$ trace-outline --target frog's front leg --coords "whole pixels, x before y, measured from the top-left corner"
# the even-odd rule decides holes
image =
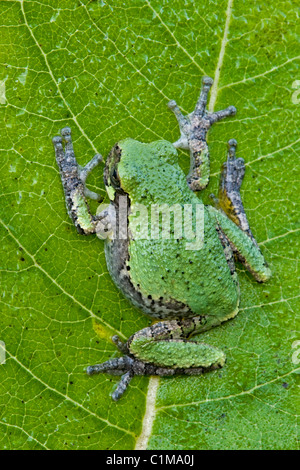
[[[249,223],[241,200],[240,189],[245,172],[245,166],[243,158],[236,158],[236,151],[237,143],[235,139],[231,139],[228,143],[228,150],[227,161],[223,164],[222,168],[218,197],[218,200],[212,193],[211,198],[213,199],[218,210],[209,207],[209,210],[214,214],[219,228],[228,241],[235,255],[253,275],[258,282],[265,282],[270,278],[271,272],[250,229]]]
[[[241,198],[240,189],[245,173],[245,164],[243,158],[236,158],[237,141],[231,138],[228,142],[228,148],[227,161],[223,163],[222,168],[219,187],[218,199],[216,199],[211,195],[215,200],[217,207],[223,210],[232,221],[237,225],[252,239],[253,243],[257,246],[257,243],[251,231],[243,205]]]
[[[174,100],[170,101],[168,105],[170,109],[174,112],[179,124],[181,136],[178,141],[173,144],[176,148],[189,149],[191,158],[190,169],[187,179],[189,187],[194,191],[198,191],[204,189],[207,185],[209,181],[210,163],[208,146],[206,140],[206,135],[212,124],[225,118],[236,114],[236,109],[233,105],[223,110],[212,113],[208,113],[206,109],[208,94],[213,82],[210,77],[204,77],[202,81],[202,87],[199,99],[194,110],[191,114],[184,116]]]
[[[113,359],[87,368],[87,373],[91,375],[102,372],[106,372],[115,375],[122,374],[122,378],[112,396],[113,400],[119,400],[134,375],[155,375],[160,376],[187,375],[199,375],[206,371],[214,370],[223,366],[225,362],[225,354],[217,348],[201,342],[188,341],[186,337],[206,329],[207,318],[203,316],[180,321],[174,320],[160,322],[141,330],[130,337],[126,344],[122,343],[117,336],[112,339],[125,356]]]
[[[106,230],[109,223],[106,214],[97,216],[93,216],[90,212],[86,197],[100,201],[102,199],[101,196],[89,190],[86,186],[86,179],[89,174],[102,160],[102,156],[98,153],[84,168],[78,164],[74,153],[71,135],[71,129],[67,127],[61,130],[61,136],[57,136],[52,139],[55,151],[56,159],[59,168],[64,191],[67,209],[69,215],[79,233],[88,235],[102,230],[102,225]]]

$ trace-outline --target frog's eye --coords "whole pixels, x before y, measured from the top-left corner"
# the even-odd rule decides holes
[[[120,180],[117,168],[117,166],[113,166],[111,170],[110,175],[111,183],[112,185],[115,189],[120,188]]]

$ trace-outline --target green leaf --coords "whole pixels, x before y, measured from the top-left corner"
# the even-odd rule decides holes
[[[298,127],[300,111],[299,92],[300,74],[298,2],[290,0],[276,2],[212,1],[163,0],[99,1],[0,1],[1,25],[0,71],[1,155],[1,292],[0,339],[6,345],[6,363],[0,366],[0,449],[137,449],[297,449],[297,416],[300,401],[297,395],[299,335],[296,331],[296,317],[299,310],[297,276],[298,231],[297,214],[300,141]],[[178,137],[177,123],[165,104],[175,98],[185,113],[193,110],[203,74],[215,77],[209,109],[221,109],[231,104],[238,108],[238,116],[215,125],[209,135],[212,178],[204,196],[217,191],[219,168],[225,158],[227,140],[234,137],[239,141],[238,154],[245,159],[247,171],[242,188],[242,196],[252,229],[273,272],[272,280],[264,285],[256,283],[239,264],[238,270],[241,287],[241,310],[237,318],[205,334],[205,341],[226,351],[227,363],[223,369],[200,377],[152,378],[135,378],[123,398],[116,404],[109,396],[118,379],[107,375],[86,377],[85,367],[118,354],[109,337],[118,332],[124,339],[150,322],[129,304],[118,291],[107,273],[102,242],[95,237],[78,235],[66,213],[62,189],[51,141],[63,126],[71,125],[79,163],[84,164],[97,152],[107,155],[112,146],[121,138],[130,137],[147,142],[163,138],[174,142]],[[100,166],[89,179],[89,188],[104,193]],[[188,156],[182,152],[182,165],[187,170]]]

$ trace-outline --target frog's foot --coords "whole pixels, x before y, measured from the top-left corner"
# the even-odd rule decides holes
[[[102,196],[90,190],[86,187],[86,180],[89,174],[102,160],[102,156],[98,154],[83,168],[77,163],[74,152],[73,147],[70,128],[67,127],[61,130],[61,136],[55,136],[52,140],[54,146],[57,164],[58,164],[65,194],[66,203],[68,212],[76,227],[79,233],[89,234],[95,232],[96,219],[90,213],[88,205],[85,198],[88,197],[100,201],[102,200]]]
[[[227,161],[222,166],[219,189],[218,199],[213,195],[209,196],[214,200],[216,207],[223,210],[229,218],[239,226],[252,240],[256,244],[255,240],[250,229],[246,214],[243,205],[241,198],[240,189],[245,173],[245,164],[243,158],[236,158],[237,141],[231,138],[228,142],[228,150]]]
[[[89,190],[86,186],[86,179],[91,172],[103,159],[100,154],[96,154],[90,162],[89,162],[83,167],[78,164],[75,157],[71,135],[71,130],[68,126],[61,130],[61,136],[57,136],[53,138],[53,143],[56,155],[56,159],[59,167],[62,173],[62,177],[65,177],[67,170],[71,170],[72,177],[78,179],[77,183],[82,184],[84,193],[85,196],[98,201],[103,199],[101,195]],[[63,151],[63,142],[65,144],[65,148]]]
[[[176,117],[179,125],[181,136],[173,145],[177,148],[190,149],[191,145],[190,141],[195,140],[205,140],[207,132],[212,125],[212,124],[225,118],[236,114],[236,109],[233,105],[223,110],[212,113],[207,112],[206,108],[207,104],[208,96],[209,91],[214,81],[209,77],[203,77],[202,82],[202,86],[199,98],[193,112],[186,116],[182,114],[176,102],[172,99],[168,104],[169,108],[172,110]]]
[[[86,371],[88,375],[92,375],[104,372],[113,375],[121,375],[122,377],[113,393],[111,395],[113,400],[118,401],[126,390],[130,382],[135,375],[142,376],[156,375],[161,377],[179,375],[200,375],[206,372],[215,370],[220,368],[224,365],[225,359],[223,352],[218,361],[216,361],[208,366],[202,367],[167,367],[143,361],[132,356],[126,355],[119,358],[111,359],[105,362],[87,367]],[[204,343],[186,342],[190,345],[195,344],[204,346]],[[205,347],[212,349],[210,345],[205,345]]]
[[[176,148],[189,149],[191,154],[191,162],[190,171],[187,180],[189,186],[193,191],[197,191],[203,189],[207,186],[209,179],[209,154],[206,139],[206,135],[212,124],[225,118],[236,114],[236,109],[233,105],[223,110],[212,113],[207,112],[206,108],[207,104],[208,94],[213,82],[210,77],[204,77],[202,81],[202,86],[200,96],[196,105],[195,109],[191,114],[184,116],[174,100],[170,101],[168,105],[175,115],[178,121],[181,135],[178,141],[173,144]]]
[[[112,375],[122,375],[121,379],[117,386],[116,390],[112,393],[112,397],[115,401],[119,400],[127,388],[130,382],[134,375],[134,361],[131,357],[127,356],[123,356],[123,357],[112,359],[102,363],[87,367],[86,371],[88,375],[92,375],[104,372],[108,373]]]
[[[196,329],[200,330],[202,325],[200,317],[183,321],[169,321],[157,323],[136,333],[128,340],[126,344],[122,343],[117,336],[113,336],[113,341],[124,355],[123,357],[111,359],[103,363],[87,367],[87,374],[91,375],[103,372],[109,373],[113,375],[122,375],[121,379],[112,395],[113,400],[117,400],[122,396],[131,380],[136,375],[152,375],[163,376],[186,375],[199,375],[205,372],[217,369],[223,366],[225,362],[225,354],[219,349],[204,343],[189,341],[180,338],[184,337],[192,332],[196,332]]]
[[[245,171],[245,164],[243,158],[236,158],[236,154],[237,142],[235,139],[230,139],[228,142],[228,150],[227,161],[223,164],[222,175],[221,173],[220,191],[223,193],[228,195],[228,198],[232,197],[239,192],[244,177]]]

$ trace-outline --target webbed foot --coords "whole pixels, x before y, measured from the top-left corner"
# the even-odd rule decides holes
[[[184,116],[174,100],[170,101],[168,105],[175,115],[179,125],[181,137],[173,144],[176,148],[189,149],[191,154],[191,162],[190,171],[187,177],[187,181],[190,188],[194,191],[199,191],[207,186],[209,179],[209,154],[206,139],[206,135],[209,129],[214,123],[223,119],[228,116],[232,116],[236,114],[236,108],[232,106],[220,111],[209,113],[206,109],[209,91],[214,81],[209,77],[203,77],[202,84],[201,93],[194,110],[191,114]]]
[[[227,161],[223,163],[220,179],[218,198],[211,194],[210,197],[214,202],[215,206],[220,209],[253,240],[256,246],[257,243],[250,229],[246,214],[243,205],[241,198],[240,189],[245,173],[245,163],[243,158],[236,158],[237,141],[231,138],[228,142],[228,148]]]
[[[121,356],[123,357],[111,359],[105,362],[87,367],[86,371],[88,375],[92,375],[104,372],[114,375],[122,375],[122,376],[115,390],[111,395],[113,400],[115,401],[119,400],[126,390],[130,382],[135,375],[144,376],[154,375],[162,377],[166,376],[183,375],[200,375],[206,372],[216,370],[223,366],[218,363],[213,364],[209,367],[178,368],[162,367],[139,360],[129,356]]]
[[[119,400],[127,388],[131,380],[135,375],[142,376],[154,375],[159,376],[190,375],[200,375],[205,372],[214,370],[223,366],[225,361],[225,354],[220,350],[204,343],[199,343],[179,339],[175,340],[169,339],[159,341],[159,340],[148,343],[149,335],[153,333],[155,329],[164,327],[163,323],[144,329],[132,336],[127,343],[123,343],[116,335],[112,338],[117,347],[124,355],[121,357],[108,360],[102,363],[87,367],[86,371],[88,375],[92,375],[104,372],[113,375],[122,375],[121,379],[111,396],[114,401]],[[133,345],[135,350],[138,346],[134,343],[136,339],[139,344],[141,338],[144,338],[142,349],[146,355],[149,354],[157,363],[151,362],[145,359],[135,357],[131,350]],[[183,357],[183,363],[178,362],[178,354]],[[182,331],[180,322],[173,322],[178,323],[180,331]]]
[[[86,166],[82,167],[76,162],[71,135],[71,130],[68,126],[61,130],[61,136],[55,136],[52,140],[55,150],[56,160],[60,170],[61,179],[63,185],[68,213],[79,233],[86,234],[95,233],[95,228],[96,220],[91,214],[85,198],[88,197],[100,201],[103,199],[101,195],[89,190],[86,186],[86,179],[89,174],[102,160],[102,156],[98,153]]]

